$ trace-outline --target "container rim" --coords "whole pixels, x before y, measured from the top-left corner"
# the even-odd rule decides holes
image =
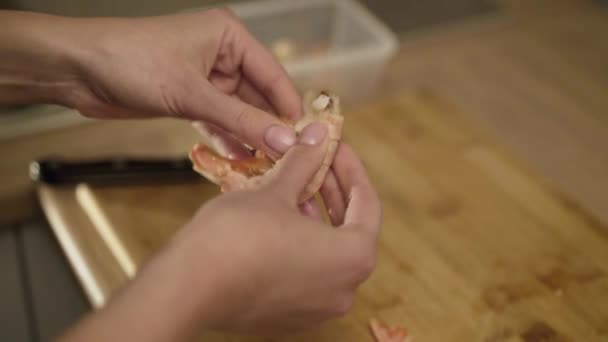
[[[306,4],[311,5],[332,4],[341,10],[351,14],[351,17],[365,27],[376,40],[372,43],[361,46],[346,49],[335,52],[329,56],[310,57],[310,58],[289,62],[285,62],[285,68],[295,72],[299,72],[320,67],[340,66],[344,67],[353,64],[358,64],[363,61],[369,61],[380,57],[385,58],[389,58],[393,56],[398,48],[399,44],[396,35],[378,18],[357,1],[353,0],[311,0]],[[281,0],[265,0],[268,2]]]
[[[353,0],[315,0],[297,1],[271,0],[259,0],[250,2],[229,2],[221,6],[229,8],[239,17],[244,19],[261,15],[275,14],[323,5],[329,5],[351,14],[351,17],[365,27],[376,40],[372,43],[362,46],[349,48],[335,52],[329,56],[308,57],[298,60],[283,62],[284,67],[290,71],[297,72],[321,67],[340,66],[358,63],[363,60],[370,60],[379,57],[392,57],[395,53],[399,46],[399,42],[395,34],[376,16],[368,10],[360,2]],[[184,10],[188,12],[213,8],[216,6],[205,6]]]

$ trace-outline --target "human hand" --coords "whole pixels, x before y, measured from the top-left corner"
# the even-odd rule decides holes
[[[380,203],[361,163],[347,144],[340,145],[334,165],[338,181],[348,200],[344,223],[338,227],[328,225],[314,215],[308,216],[301,214],[297,204],[298,197],[321,164],[324,156],[323,130],[313,133],[312,127],[323,125],[313,124],[305,129],[298,144],[291,148],[259,189],[227,193],[205,204],[172,241],[139,271],[136,278],[101,310],[88,316],[62,336],[63,341],[103,341],[114,340],[177,341],[195,339],[202,330],[213,330],[275,334],[307,328],[347,312],[351,308],[356,289],[370,274],[374,268],[381,217]]]
[[[263,46],[252,37],[234,15],[224,10],[215,10],[145,18],[73,18],[14,11],[0,11],[0,20],[5,27],[0,33],[0,59],[8,61],[0,69],[0,104],[53,103],[75,108],[87,116],[101,118],[141,118],[155,116],[169,116],[192,120],[220,153],[231,159],[248,157],[250,152],[242,143],[262,150],[276,159],[295,141],[294,132],[286,127],[276,115],[296,120],[302,115],[300,98],[282,67]],[[341,224],[344,217],[345,201],[334,173],[331,169],[320,191],[334,224]]]
[[[302,215],[298,209],[298,196],[319,167],[324,156],[323,148],[299,144],[290,149],[261,188],[253,191],[240,191],[225,194],[203,206],[193,219],[174,240],[171,248],[178,249],[186,256],[181,266],[192,271],[191,285],[193,298],[198,298],[209,328],[234,331],[275,332],[305,328],[346,312],[350,309],[356,289],[367,278],[374,267],[381,216],[380,203],[362,165],[350,148],[342,143],[335,159],[334,167],[341,189],[349,196],[344,224],[335,228],[317,219]],[[307,127],[301,138],[305,142],[311,135],[311,129],[323,126],[318,124]]]
[[[220,9],[204,11],[157,17],[130,19],[88,19],[81,24],[77,38],[96,42],[81,56],[83,84],[67,98],[68,103],[86,115],[96,117],[140,117],[166,115],[192,120],[202,136],[208,139],[220,153],[231,159],[249,158],[250,152],[243,143],[265,152],[275,158],[279,157],[295,142],[295,133],[282,122],[279,117],[297,120],[302,114],[301,99],[285,71],[268,50],[261,45],[229,11]],[[344,194],[340,190],[334,171],[330,170],[320,190],[333,223],[341,224],[344,218],[345,208]]]
[[[301,115],[301,100],[284,69],[273,57],[245,28],[233,14],[226,10],[211,10],[147,18],[117,18],[73,19],[70,35],[81,47],[75,55],[79,66],[78,83],[62,98],[65,104],[78,110],[86,116],[98,118],[137,118],[157,116],[169,116],[207,123],[249,145],[272,154],[282,154],[295,139],[293,131],[287,128],[283,131],[275,130],[273,135],[264,137],[269,126],[285,127],[276,115],[294,119]],[[242,147],[232,153],[246,153]]]

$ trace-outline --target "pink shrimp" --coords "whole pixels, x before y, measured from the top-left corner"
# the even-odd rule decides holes
[[[190,154],[195,170],[213,183],[219,185],[223,192],[256,188],[262,182],[263,178],[277,163],[261,151],[256,151],[253,157],[240,160],[233,160],[225,158],[205,145],[196,144]],[[327,152],[321,166],[300,197],[300,203],[312,198],[319,190],[330,168],[336,153],[342,135],[343,119],[340,108],[339,98],[326,92],[315,93],[309,92],[304,96],[304,116],[294,124],[290,124],[298,134],[309,124],[315,122],[324,122],[328,128],[328,137],[326,145]]]

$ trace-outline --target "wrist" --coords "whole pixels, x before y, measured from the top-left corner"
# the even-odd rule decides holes
[[[3,28],[0,32],[0,85],[0,104],[34,104],[38,103],[65,104],[66,100],[81,82],[77,68],[77,62],[78,50],[82,48],[72,36],[78,29],[74,27],[77,19],[35,13],[11,11],[0,11],[0,18]]]
[[[169,309],[170,321],[167,325],[167,317],[163,316],[159,317],[168,327],[167,335],[173,337],[169,340],[188,340],[195,337],[204,330],[210,328],[214,319],[214,310],[217,306],[213,303],[218,294],[216,290],[217,281],[211,268],[204,278],[196,276],[205,262],[200,259],[200,254],[192,255],[189,250],[180,244],[171,243],[150,262],[149,266],[142,270],[140,291],[149,294],[148,298],[155,297],[153,304],[159,311]],[[144,294],[142,299],[147,298]]]
[[[192,261],[188,259],[182,248],[170,246],[156,256],[142,269],[131,283],[113,298],[102,310],[86,319],[66,334],[64,340],[69,341],[89,340],[94,341],[116,340],[133,341],[185,341],[197,338],[199,333],[207,328],[211,305],[206,304],[212,295],[212,288],[202,287],[192,277],[195,271],[190,268]],[[214,280],[209,276],[207,285]]]

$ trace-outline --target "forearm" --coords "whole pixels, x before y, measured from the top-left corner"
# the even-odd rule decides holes
[[[61,341],[148,341],[153,342],[176,341],[185,341],[193,339],[205,328],[205,324],[211,316],[211,312],[201,312],[213,305],[201,305],[213,297],[209,287],[201,286],[192,279],[193,270],[188,267],[189,263],[177,248],[158,254],[125,289],[113,299],[100,311],[92,313],[60,338]]]
[[[0,21],[2,28],[0,32],[0,105],[7,104],[23,104],[44,103],[63,104],[65,98],[79,81],[77,77],[75,57],[79,48],[78,42],[70,38],[74,29],[72,24],[78,20],[68,18],[34,13],[11,11],[0,11]]]

